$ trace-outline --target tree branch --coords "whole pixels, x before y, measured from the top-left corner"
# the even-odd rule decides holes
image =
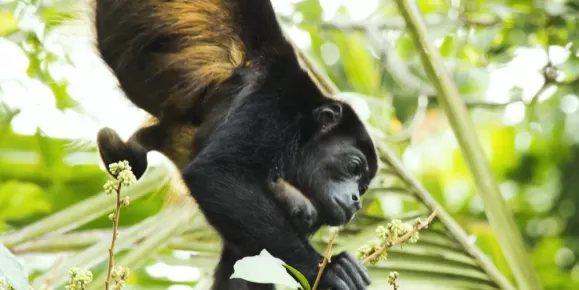
[[[501,194],[498,185],[480,144],[475,129],[461,100],[456,85],[445,68],[440,54],[428,40],[426,26],[415,2],[410,0],[395,0],[407,23],[409,31],[422,58],[422,62],[430,80],[436,88],[438,93],[438,98],[445,112],[462,151],[466,163],[469,168],[485,206],[485,211],[489,221],[495,231],[502,250],[520,288],[525,289],[542,289],[540,282],[534,269],[524,243],[512,215]]]

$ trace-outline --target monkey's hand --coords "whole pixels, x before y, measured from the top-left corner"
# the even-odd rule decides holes
[[[346,252],[339,253],[341,254],[336,255],[331,258],[331,263],[328,263],[322,275],[320,282],[319,289],[346,290],[365,290],[370,283],[371,283],[369,275],[366,268],[352,255]]]
[[[313,226],[317,221],[318,212],[311,202],[307,198],[302,198],[294,201],[290,210],[292,221],[297,228],[302,232],[308,232]]]
[[[138,144],[133,142],[125,143],[120,137],[116,131],[110,128],[102,128],[97,134],[97,144],[100,156],[105,165],[108,172],[110,173],[108,166],[110,164],[125,160],[128,161],[134,175],[138,179],[143,175],[146,170],[148,165],[146,151],[143,147]]]

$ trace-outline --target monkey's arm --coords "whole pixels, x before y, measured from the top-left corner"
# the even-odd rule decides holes
[[[285,213],[267,195],[272,193],[268,191],[267,184],[251,174],[243,174],[253,169],[240,164],[235,164],[233,160],[214,155],[201,153],[193,162],[184,169],[183,177],[191,192],[207,219],[227,243],[231,243],[242,252],[243,256],[257,255],[264,249],[300,271],[312,282],[318,270],[318,265],[322,258],[308,242],[296,231]],[[210,146],[206,149],[212,149],[222,146]]]
[[[317,221],[317,216],[318,214],[316,209],[312,203],[303,193],[281,178],[279,178],[272,182],[269,187],[275,198],[290,215],[294,224],[299,230],[302,233],[308,232]]]

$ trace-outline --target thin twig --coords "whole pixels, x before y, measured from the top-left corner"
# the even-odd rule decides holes
[[[366,264],[378,257],[388,250],[390,248],[394,246],[399,244],[403,244],[411,238],[414,233],[428,226],[432,221],[436,215],[436,211],[433,211],[427,219],[427,220],[422,223],[417,223],[414,228],[393,242],[384,244],[382,248],[367,257],[363,259],[362,263]]]
[[[337,18],[330,20],[302,23],[299,24],[311,25],[330,30],[353,31],[357,31],[364,32],[368,30],[368,27],[374,27],[379,30],[402,30],[406,28],[406,23],[403,17],[389,16],[389,17],[374,21],[365,20],[361,21],[344,18]],[[463,16],[458,19],[459,22],[472,26],[481,27],[491,27],[499,24],[503,21],[497,16],[494,16],[493,19],[483,20],[474,20]],[[428,19],[428,26],[437,26],[443,24],[447,20],[437,18]],[[284,22],[287,23],[298,24],[290,15],[281,15],[277,16]]]
[[[331,251],[332,245],[337,235],[338,231],[336,230],[335,230],[329,240],[328,243],[327,247],[325,251],[324,258],[322,262],[319,267],[319,271],[313,286],[311,290],[316,290],[321,279],[322,274],[325,268],[328,263],[331,263]]]
[[[118,230],[118,225],[120,213],[121,204],[120,195],[122,183],[119,182],[119,184],[116,190],[116,208],[115,213],[113,219],[113,231],[112,236],[111,245],[109,249],[109,261],[106,279],[105,282],[105,290],[108,290],[112,271],[114,264],[114,250],[116,242]]]
[[[498,109],[506,107],[507,105],[522,101],[521,97],[514,97],[508,101],[502,102],[494,102],[473,100],[469,100],[470,97],[461,97],[466,107],[470,109],[474,108],[489,109]],[[438,98],[436,94],[432,95],[428,95],[429,102],[434,105],[439,106],[440,104],[437,98]]]

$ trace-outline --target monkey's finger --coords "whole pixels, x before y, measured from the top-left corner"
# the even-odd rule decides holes
[[[334,281],[333,281],[335,285],[333,288],[332,286],[332,290],[354,290],[356,289],[349,288],[347,284],[340,278],[336,277]]]
[[[352,273],[351,269],[347,269],[347,268],[339,264],[334,266],[337,273],[341,276],[343,281],[348,285],[349,289],[360,289],[360,286],[357,285],[356,280],[359,280],[358,273]],[[362,288],[365,285],[361,284]]]
[[[369,285],[369,281],[366,279],[365,274],[367,274],[363,271],[360,271],[359,266],[354,263],[353,263],[347,259],[344,259],[344,260],[340,266],[347,270],[347,273],[352,281],[356,288],[354,289],[365,289],[365,286]]]
[[[371,279],[368,273],[366,268],[357,260],[352,256],[351,255],[347,255],[347,256],[343,261],[344,265],[346,265],[351,271],[355,271],[363,281],[364,285],[368,285],[371,283]]]

